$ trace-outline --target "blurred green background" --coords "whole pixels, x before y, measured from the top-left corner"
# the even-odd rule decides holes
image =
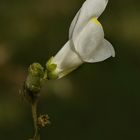
[[[85,64],[69,75],[57,81],[49,81],[42,90],[42,94],[39,105],[39,109],[42,114],[47,112],[51,119],[51,125],[49,126],[41,132],[42,140],[115,140],[136,140],[140,139],[140,1],[136,0],[110,0],[108,5],[105,11],[99,19],[101,22],[104,28],[106,38],[112,43],[116,51],[116,57],[108,59],[104,62],[91,64]],[[20,98],[19,91],[26,76],[28,66],[34,62],[39,62],[44,65],[46,61],[60,49],[68,39],[68,29],[73,18],[83,2],[83,0],[4,0],[0,0],[0,140],[26,140],[32,137],[32,119],[29,105]]]

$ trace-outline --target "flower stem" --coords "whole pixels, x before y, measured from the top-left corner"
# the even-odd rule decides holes
[[[36,101],[32,103],[31,107],[32,111],[32,115],[34,124],[34,136],[33,140],[40,140],[40,136],[39,129],[37,123],[37,118],[38,120],[37,115],[37,101]]]

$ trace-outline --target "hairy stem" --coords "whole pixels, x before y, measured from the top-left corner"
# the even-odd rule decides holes
[[[39,127],[38,129],[37,120],[38,119],[37,116],[38,118],[37,113],[37,101],[36,101],[34,102],[33,102],[31,106],[32,110],[32,114],[34,125],[34,136],[33,140],[40,140]]]

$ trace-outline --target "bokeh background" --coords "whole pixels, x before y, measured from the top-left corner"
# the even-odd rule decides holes
[[[116,51],[116,58],[111,58],[101,63],[85,64],[75,71],[60,80],[47,82],[42,90],[39,106],[40,113],[48,113],[51,119],[51,124],[41,132],[42,140],[115,140],[136,140],[140,139],[140,1],[136,0],[110,0],[108,5],[105,11],[99,19],[104,27],[106,37],[113,45]],[[26,140],[32,137],[33,131],[31,114],[29,105],[20,98],[19,94],[19,90],[22,86],[22,84],[26,77],[28,66],[34,62],[39,62],[44,65],[48,59],[58,51],[68,39],[68,31],[71,21],[83,2],[83,0],[4,0],[0,0],[0,140]]]

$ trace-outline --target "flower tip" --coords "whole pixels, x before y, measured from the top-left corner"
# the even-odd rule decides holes
[[[115,57],[115,50],[112,46],[111,48],[111,56],[114,57]]]

